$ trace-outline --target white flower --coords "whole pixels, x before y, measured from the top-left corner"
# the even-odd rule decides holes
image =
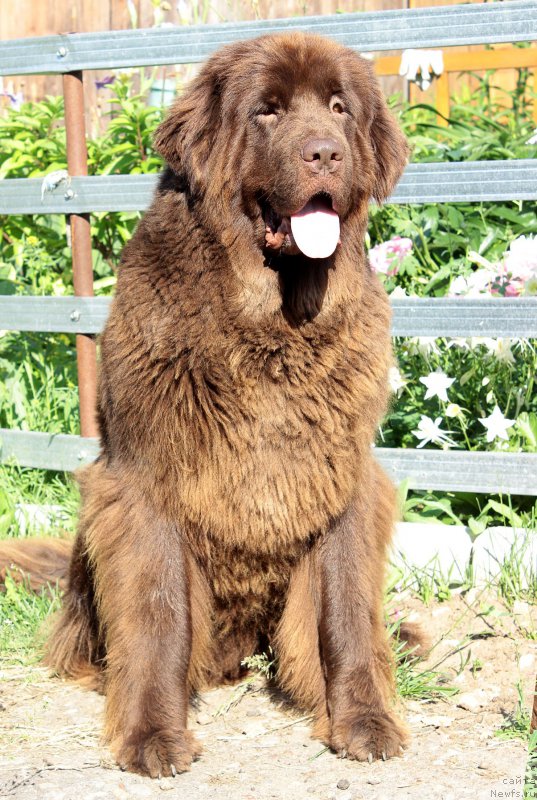
[[[452,297],[457,297],[464,296],[472,298],[478,298],[490,294],[492,286],[496,278],[497,272],[493,272],[485,269],[479,269],[467,276],[459,276],[451,282],[448,295]]]
[[[390,293],[390,297],[396,299],[398,299],[407,298],[408,296],[404,288],[400,286],[396,286],[392,292]]]
[[[446,409],[446,417],[453,418],[457,417],[462,416],[463,412],[459,404],[453,403],[449,403]]]
[[[422,357],[426,358],[431,354],[438,354],[440,350],[436,342],[436,337],[425,337],[413,337],[409,339],[408,347],[410,353],[419,353]]]
[[[537,237],[529,236],[521,236],[510,243],[509,249],[504,258],[504,264],[506,269],[514,278],[525,282],[537,276]]]
[[[453,384],[455,379],[451,379],[442,370],[437,370],[426,376],[419,377],[420,382],[428,388],[424,398],[427,399],[437,396],[440,400],[447,401],[447,389]]]
[[[529,279],[525,284],[523,294],[531,296],[537,295],[537,276]],[[392,293],[392,297],[393,295],[395,293]]]
[[[450,348],[456,347],[462,350],[466,350],[470,349],[470,342],[468,338],[460,337],[454,337],[450,338],[447,344],[447,347]]]
[[[490,416],[479,420],[483,426],[487,429],[486,440],[487,442],[491,442],[498,438],[505,440],[508,440],[507,429],[513,425],[515,421],[505,417],[497,405]]]
[[[511,344],[512,340],[509,338],[499,338],[494,341],[494,347],[489,350],[500,362],[515,364],[515,360],[511,348]]]
[[[466,295],[469,290],[469,284],[467,278],[461,275],[453,279],[450,285],[449,292],[449,296],[453,296]]]
[[[407,383],[397,366],[392,366],[389,371],[388,379],[390,388],[392,392],[398,396]]]
[[[469,339],[470,347],[473,350],[480,346],[486,347],[490,353],[494,351],[496,345],[495,340],[490,337],[472,337]]]
[[[422,415],[417,429],[412,432],[418,439],[422,440],[418,446],[418,449],[430,442],[441,444],[450,444],[455,445],[455,442],[448,437],[447,432],[440,429],[440,425],[442,421],[441,416],[433,420],[425,415]]]
[[[526,145],[530,145],[537,144],[537,128],[535,129],[534,129],[533,133],[530,137],[525,143]]]

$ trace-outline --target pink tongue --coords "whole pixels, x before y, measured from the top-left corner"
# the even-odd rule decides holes
[[[326,258],[334,252],[339,242],[340,230],[339,217],[333,209],[327,207],[325,202],[319,199],[312,199],[296,214],[291,216],[291,228],[296,245],[305,255],[311,258]]]

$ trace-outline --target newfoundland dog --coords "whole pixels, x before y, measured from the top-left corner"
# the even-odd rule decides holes
[[[120,766],[152,777],[186,770],[201,750],[186,725],[191,693],[241,676],[241,660],[271,646],[277,659],[277,682],[296,704],[314,714],[314,733],[339,755],[361,760],[396,756],[406,741],[406,730],[393,712],[393,665],[382,614],[383,575],[394,515],[394,492],[373,457],[372,444],[387,401],[387,375],[391,360],[389,300],[365,259],[364,242],[370,200],[383,201],[390,195],[405,166],[408,148],[382,97],[370,63],[335,42],[297,32],[236,42],[212,56],[157,130],[154,146],[168,163],[152,203],[123,254],[111,313],[102,337],[98,415],[103,446],[97,461],[79,473],[83,502],[62,610],[49,645],[47,660],[61,674],[93,680],[106,694],[106,734]]]

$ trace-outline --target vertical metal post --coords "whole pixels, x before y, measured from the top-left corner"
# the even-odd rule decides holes
[[[82,71],[63,74],[63,89],[65,105],[65,124],[66,130],[68,171],[70,176],[84,176],[88,174],[83,83]],[[81,436],[98,436],[96,413],[97,383],[96,342],[93,335],[77,334],[76,340],[81,430]],[[89,214],[70,214],[70,219],[73,274],[75,296],[93,296],[93,274],[90,223]]]

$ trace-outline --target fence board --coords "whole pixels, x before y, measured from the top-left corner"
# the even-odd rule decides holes
[[[537,298],[410,298],[392,299],[393,316],[392,335],[399,336],[470,337],[476,336],[528,338],[537,338]],[[101,332],[109,312],[111,297],[67,297],[0,296],[0,330],[81,333],[95,334]]]
[[[504,3],[459,5],[309,17],[197,26],[182,26],[80,34],[68,34],[3,42],[0,54],[0,75],[15,75],[45,73],[62,73],[75,70],[100,69],[200,62],[223,44],[267,33],[289,30],[306,30],[329,36],[351,47],[367,52],[419,47],[442,47],[462,44],[528,41],[537,40],[537,4],[532,0],[512,0]]]
[[[30,432],[6,429],[0,429],[0,462],[15,460],[20,466],[63,471],[71,471],[94,460],[97,456],[99,451],[99,444],[98,439],[91,438],[83,439],[77,436],[65,434],[51,434],[40,432]]]
[[[476,452],[375,448],[376,457],[396,482],[409,478],[411,488],[422,489],[529,495],[537,495],[537,454]],[[0,429],[0,461],[4,462],[14,459],[22,466],[46,469],[71,471],[95,459],[99,451],[99,441],[94,438],[83,438],[71,435],[20,431]]]
[[[521,159],[512,161],[450,162],[410,164],[390,199],[389,203],[466,202],[520,200],[537,199],[537,159]],[[158,179],[158,175],[99,175],[97,176],[71,178],[69,186],[62,184],[42,197],[42,179],[12,179],[0,180],[0,214],[94,213],[108,211],[142,211],[150,204]]]

